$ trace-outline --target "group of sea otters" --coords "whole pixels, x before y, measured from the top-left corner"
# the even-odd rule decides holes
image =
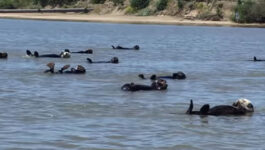
[[[189,107],[186,114],[195,115],[213,115],[217,116],[224,115],[246,115],[250,113],[254,112],[254,108],[250,100],[241,98],[235,102],[231,105],[220,105],[210,108],[210,105],[208,104],[203,105],[199,111],[193,111],[193,102],[191,99]],[[186,79],[186,75],[182,72],[178,72],[168,76],[151,75],[150,77],[145,77],[142,73],[137,76],[142,79],[149,79],[152,81],[151,85],[146,85],[131,83],[127,83],[120,88],[124,91],[133,91],[131,92],[137,91],[166,90],[168,86],[166,79],[175,79],[182,80]],[[86,70],[83,66],[79,65],[75,68],[70,68],[70,65],[65,65],[59,70],[55,71],[55,63],[51,62],[47,64],[49,69],[44,71],[44,73],[61,74],[85,74]],[[29,57],[33,57],[40,58],[44,57],[55,58],[71,58],[71,53],[88,54],[93,54],[93,50],[89,49],[84,51],[71,52],[69,49],[65,49],[64,51],[59,54],[44,54],[40,55],[37,51],[32,52],[29,50],[26,51],[26,55]],[[110,59],[112,60],[104,61],[93,61],[89,58],[87,58],[87,63],[109,63],[118,64],[119,60],[116,56]],[[140,50],[140,47],[137,45],[131,48],[124,47],[117,45],[119,46],[112,46],[113,49],[122,50]],[[0,52],[0,59],[7,59],[9,55],[5,52]],[[254,55],[253,61],[265,61],[261,59],[257,59]]]

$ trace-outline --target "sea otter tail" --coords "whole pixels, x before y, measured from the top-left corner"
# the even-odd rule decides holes
[[[186,114],[192,114],[193,106],[193,100],[191,98],[190,103],[190,105],[187,111],[186,110]]]

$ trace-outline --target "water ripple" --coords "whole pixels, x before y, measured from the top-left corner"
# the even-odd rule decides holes
[[[265,134],[264,130],[265,112],[264,94],[265,84],[264,62],[250,62],[254,55],[264,59],[264,29],[250,28],[210,27],[176,26],[146,25],[112,24],[15,20],[0,19],[1,50],[9,52],[8,60],[0,60],[1,75],[0,80],[0,91],[1,95],[0,104],[0,149],[44,149],[59,149],[84,150],[88,149],[101,150],[147,149],[162,150],[170,150],[177,149],[186,150],[231,149],[235,150],[248,149],[260,149],[264,146]],[[238,97],[245,97],[251,100],[255,107],[255,112],[252,116],[236,117],[213,117],[188,116],[184,113],[188,107],[190,98],[194,100],[194,109],[198,109],[204,104],[216,105],[223,104],[232,104]],[[174,81],[168,80],[169,87],[167,91],[157,92],[124,92],[119,89],[123,84],[133,82],[137,83],[150,84],[149,80],[140,80],[137,76],[140,72],[149,75],[157,73],[167,75],[181,70],[187,74],[187,79],[183,81]],[[94,55],[72,55],[72,59],[33,59],[25,57],[25,49],[37,50],[41,53],[57,53],[66,48],[77,50],[94,49]],[[68,63],[74,66],[81,64],[88,70],[86,75],[49,75],[42,72],[48,68],[44,65],[51,61],[56,63],[56,69]],[[95,60],[107,60],[115,56],[119,57],[121,64],[88,64],[85,59],[89,57]],[[119,44],[126,46],[141,45],[141,51],[113,51],[110,46]]]

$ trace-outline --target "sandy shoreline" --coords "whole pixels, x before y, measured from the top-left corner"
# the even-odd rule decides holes
[[[113,15],[91,15],[87,14],[71,13],[0,13],[0,18],[19,19],[43,20],[48,20],[67,21],[71,21],[92,22],[96,22],[115,23],[119,23],[140,24],[156,24],[177,25],[184,25],[205,26],[221,26],[242,27],[260,27],[264,28],[265,24],[239,24],[228,21],[210,21],[192,20],[188,20],[180,18],[169,16],[135,16]]]

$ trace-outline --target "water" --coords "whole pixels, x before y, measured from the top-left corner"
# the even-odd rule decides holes
[[[192,150],[209,150],[216,149],[251,150],[264,149],[265,133],[265,103],[264,99],[265,79],[265,63],[261,62],[254,63],[249,61],[254,55],[260,58],[265,58],[264,50],[265,42],[265,29],[257,28],[203,27],[184,26],[111,24],[45,21],[13,20],[0,19],[0,41],[1,51],[6,51],[10,54],[8,60],[0,60],[0,68],[1,72],[0,81],[0,149],[33,149],[80,150],[91,149],[110,150],[138,149],[171,150],[175,149]],[[189,104],[189,100],[193,98],[197,110],[204,104],[208,103],[212,106],[222,104],[231,104],[240,97],[245,97],[252,101],[255,107],[255,113],[251,116],[209,117],[191,116],[185,114]],[[134,92],[121,92],[120,87],[124,84],[130,82],[150,84],[149,80],[141,80],[136,76],[140,73],[151,74],[155,73],[166,75],[179,71],[185,72],[188,78],[183,81],[168,80],[169,87],[167,91]],[[57,53],[66,48],[73,50],[84,50],[88,48],[94,49],[94,55],[72,55],[72,59],[51,59],[45,58],[35,59],[23,57],[26,49],[37,50],[41,53]],[[86,75],[51,75],[43,73],[47,63],[51,61],[55,62],[57,68],[70,63],[73,67],[79,64],[83,65],[87,70]],[[114,56],[119,57],[121,64],[88,64],[85,59],[89,57],[95,60],[108,60]],[[136,44],[141,46],[141,51],[117,51],[110,49],[111,45],[118,45],[118,44],[130,47]]]

